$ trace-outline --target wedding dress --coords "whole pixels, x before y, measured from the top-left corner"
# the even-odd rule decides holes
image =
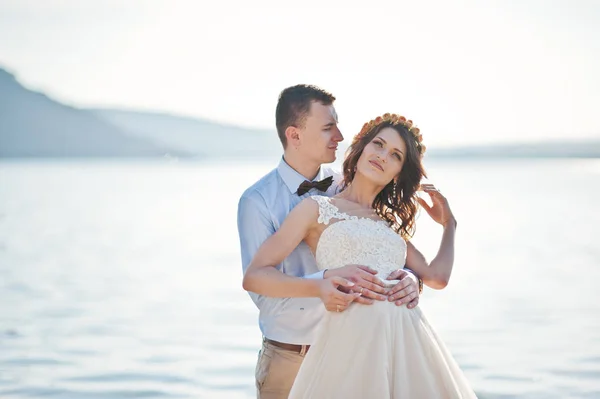
[[[476,398],[475,394],[452,356],[428,322],[418,306],[412,309],[386,301],[376,301],[373,305],[352,304],[343,313],[328,312],[321,324],[317,338],[305,357],[290,394],[289,399],[327,399],[338,398],[385,399]],[[385,279],[391,272],[403,267],[406,256],[406,242],[383,221],[350,215],[339,210],[327,196],[312,196],[319,205],[319,215],[318,222],[327,225],[318,242],[316,252],[316,260],[320,270],[337,268],[349,264],[366,265],[378,271],[378,277]]]

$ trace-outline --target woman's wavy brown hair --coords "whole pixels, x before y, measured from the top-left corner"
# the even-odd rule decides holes
[[[396,130],[405,143],[407,151],[402,169],[396,181],[392,180],[378,193],[373,202],[372,207],[380,217],[387,221],[392,228],[405,239],[411,238],[415,229],[415,217],[418,209],[417,192],[421,181],[426,175],[421,159],[421,155],[414,136],[405,126],[388,122],[382,122],[368,131],[363,135],[355,137],[347,151],[343,165],[343,177],[342,189],[347,188],[353,181],[356,171],[356,166],[365,146],[373,140],[382,129],[390,127]]]

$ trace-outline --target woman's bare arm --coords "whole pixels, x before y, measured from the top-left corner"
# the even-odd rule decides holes
[[[243,284],[243,289],[262,295],[272,297],[320,297],[330,311],[338,304],[345,307],[356,295],[344,293],[336,289],[339,285],[352,286],[351,282],[339,277],[334,277],[322,280],[297,277],[286,275],[276,268],[317,226],[318,211],[318,204],[313,200],[307,198],[295,207],[286,218],[279,229],[260,246],[244,275]]]

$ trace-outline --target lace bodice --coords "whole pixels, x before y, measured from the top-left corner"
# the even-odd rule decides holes
[[[369,218],[353,216],[340,211],[332,202],[330,198],[322,196],[311,196],[319,204],[319,213],[318,222],[327,226],[320,236],[316,251],[316,262],[320,270],[337,268],[350,264],[355,264],[368,266],[378,271],[378,277],[384,279],[394,270],[404,267],[406,255],[406,242],[382,220],[377,221]]]

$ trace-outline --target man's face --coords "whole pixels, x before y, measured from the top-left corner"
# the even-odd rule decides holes
[[[336,158],[336,152],[338,144],[344,139],[337,125],[337,115],[333,105],[324,105],[319,102],[313,101],[303,127],[298,129],[299,137],[299,144],[298,149],[306,160],[323,164],[334,162]]]

